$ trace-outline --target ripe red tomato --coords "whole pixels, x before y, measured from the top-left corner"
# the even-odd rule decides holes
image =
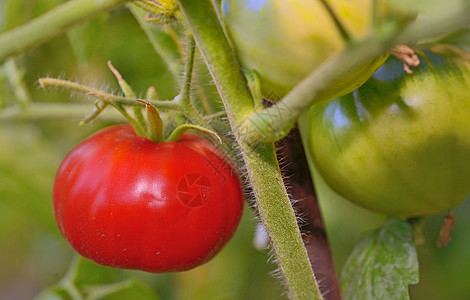
[[[241,218],[243,207],[243,196],[239,179],[222,156],[210,142],[195,134],[183,134],[177,142],[156,143],[137,135],[129,124],[106,128],[78,144],[66,157],[59,168],[55,180],[53,194],[54,213],[60,230],[74,249],[83,256],[100,264],[113,267],[158,272],[184,271],[203,264],[217,254],[233,235]]]

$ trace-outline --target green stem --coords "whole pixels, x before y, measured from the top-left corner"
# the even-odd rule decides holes
[[[208,122],[195,108],[191,101],[191,97],[190,93],[192,84],[194,64],[195,51],[196,45],[193,37],[189,35],[188,39],[187,44],[184,75],[182,81],[182,86],[181,90],[180,95],[177,102],[181,106],[186,117],[194,123],[207,128],[213,130],[212,126]]]
[[[190,105],[190,97],[191,83],[193,76],[194,59],[195,53],[195,42],[193,36],[188,36],[186,55],[185,64],[184,74],[182,84],[182,89],[180,93],[181,97],[180,102],[186,105]]]
[[[78,274],[78,272],[80,261],[81,258],[76,254],[73,259],[71,264],[70,265],[68,270],[64,277],[58,284],[60,286],[65,289],[68,293],[72,300],[78,300],[83,299],[83,297],[75,284],[75,280]]]
[[[62,33],[72,26],[101,13],[122,4],[128,0],[103,0],[99,1],[93,0],[73,0],[64,3],[27,23],[0,35],[0,63],[4,61],[7,57],[20,53],[34,46],[52,38]]]
[[[16,99],[22,107],[26,108],[30,104],[31,100],[31,96],[29,92],[28,88],[24,80],[24,71],[19,68],[16,58],[9,58],[5,63],[5,72],[15,95]]]
[[[108,67],[115,76],[122,91],[127,98],[136,98],[136,94],[132,88],[122,76],[116,68],[112,65],[111,61],[108,61]],[[140,127],[145,127],[145,119],[144,119],[141,107],[133,105],[132,107],[136,121],[137,124],[140,124]]]
[[[223,117],[227,114],[226,113],[225,111],[221,111],[219,112],[214,113],[212,114],[206,115],[205,114],[204,119],[209,120],[215,119],[218,118]]]
[[[175,81],[177,82],[179,81],[180,67],[180,59],[178,47],[175,43],[173,39],[164,29],[158,28],[154,25],[149,23],[144,20],[145,12],[132,4],[128,4],[127,6],[138,22],[157,54],[160,56],[167,66]]]
[[[327,11],[331,17],[342,37],[344,41],[348,43],[352,41],[352,39],[350,35],[337,16],[335,12],[326,0],[321,0],[322,3]]]
[[[181,91],[179,96],[176,101],[181,108],[185,116],[194,123],[206,128],[214,132],[214,130],[207,120],[198,112],[194,106],[191,101],[191,97],[190,93],[192,85],[196,44],[192,36],[188,36],[186,54],[184,73],[181,86]]]
[[[52,78],[42,78],[38,80],[41,87],[45,88],[48,87],[59,87],[80,92],[89,95],[94,96],[110,103],[112,102],[123,105],[132,105],[143,106],[143,104],[139,102],[140,98],[131,98],[114,95],[91,87],[70,81]],[[145,100],[159,109],[164,109],[181,110],[180,106],[173,101],[159,100]]]
[[[300,115],[309,109],[309,107],[317,103],[325,100],[322,95],[329,87],[334,86],[343,74],[347,74],[352,72],[366,63],[371,60],[371,57],[377,57],[386,51],[390,46],[380,41],[374,36],[366,41],[333,57],[318,67],[287,94],[281,101],[274,105],[259,112],[255,112],[246,119],[241,127],[244,129],[246,142],[252,143],[263,141],[274,141],[284,137],[295,124]]]
[[[29,104],[27,108],[24,108],[19,105],[11,106],[4,108],[0,111],[0,122],[14,120],[18,121],[41,120],[61,119],[65,120],[69,120],[73,119],[80,120],[91,111],[91,106],[88,104],[66,103],[44,103],[34,102]],[[119,121],[123,121],[123,117],[116,111],[112,110],[107,110],[103,112],[102,111],[100,120]]]
[[[244,142],[238,129],[238,124],[254,110],[254,104],[246,83],[224,34],[213,6],[210,1],[178,0],[183,13],[187,19],[197,44],[213,78],[223,102],[236,139],[240,147],[255,197],[260,216],[271,239],[277,261],[287,284],[291,297],[295,299],[322,299],[312,271],[306,251],[302,241],[296,219],[282,179],[277,161],[273,143],[268,143],[257,146]]]
[[[241,127],[244,128],[246,141],[250,143],[277,140],[285,136],[298,119],[302,113],[308,110],[310,106],[323,101],[322,93],[330,87],[337,84],[342,75],[350,73],[362,66],[373,58],[379,56],[388,51],[392,46],[400,44],[411,44],[423,39],[435,37],[437,33],[442,34],[470,25],[469,10],[463,10],[452,16],[443,18],[437,18],[429,22],[412,24],[402,33],[382,31],[375,34],[365,39],[354,47],[350,47],[333,57],[317,68],[295,87],[277,104],[260,112],[253,113],[246,119]]]

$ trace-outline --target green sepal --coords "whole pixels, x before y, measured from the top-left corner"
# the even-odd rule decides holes
[[[115,76],[118,81],[118,83],[125,96],[129,98],[134,98],[137,96],[136,95],[131,86],[126,82],[122,76],[118,71],[112,64],[111,61],[108,61],[107,63],[108,67],[112,72]]]
[[[191,124],[183,124],[174,129],[166,141],[169,142],[173,142],[177,141],[182,133],[187,130],[192,129],[193,129],[204,132],[204,133],[208,133],[216,137],[221,144],[223,142],[222,141],[218,134],[215,132],[203,127]]]
[[[149,100],[156,100],[158,99],[158,95],[154,86],[151,86],[147,89],[146,94],[146,99]]]
[[[413,284],[417,284],[419,280],[418,263],[416,250],[413,238],[413,228],[409,223],[401,219],[395,218],[389,218],[380,228],[371,230],[364,235],[354,249],[343,268],[341,275],[341,284],[344,295],[344,299],[350,300],[355,299],[409,299],[408,289],[408,285]]]
[[[99,265],[76,255],[64,277],[57,283],[43,290],[35,299],[39,300],[62,299],[86,299],[90,300],[103,299],[125,300],[128,299],[151,300],[159,300],[160,298],[151,287],[143,282],[136,279],[125,279],[128,275],[125,271]]]
[[[261,89],[260,81],[260,77],[258,73],[254,70],[252,70],[244,69],[243,67],[242,71],[247,81],[249,89],[254,101],[255,110],[261,110],[263,107],[263,99]]]
[[[107,62],[109,68],[115,76],[122,91],[126,97],[131,98],[136,98],[136,94],[132,88],[125,80],[115,67],[112,65],[111,60]],[[134,106],[133,109],[134,115],[135,115],[138,122],[142,124],[144,121],[143,115],[141,110],[139,106]]]
[[[154,106],[149,103],[142,100],[137,100],[140,102],[144,104],[145,104],[147,116],[148,126],[148,135],[147,137],[151,140],[158,143],[164,142],[163,132],[164,128],[163,122],[158,111]]]

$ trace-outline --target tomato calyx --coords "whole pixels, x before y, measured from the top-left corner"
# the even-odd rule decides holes
[[[413,49],[406,45],[397,45],[389,51],[391,55],[395,56],[397,58],[404,63],[404,71],[408,74],[412,74],[413,72],[411,68],[409,67],[418,67],[420,64],[420,60],[419,58]]]
[[[172,131],[167,139],[164,138],[164,125],[158,109],[148,101],[137,99],[136,101],[145,105],[146,113],[146,121],[144,118],[139,107],[134,108],[135,118],[129,115],[125,109],[118,105],[113,105],[127,120],[133,127],[137,134],[158,143],[173,141],[177,141],[180,135],[185,131],[189,129],[193,129],[214,135],[221,144],[222,142],[221,138],[213,131],[204,127],[190,124],[184,124],[177,127]],[[108,66],[117,79],[123,93],[130,98],[135,98],[135,93],[116,68],[108,60]],[[147,99],[152,100],[156,98],[155,88],[151,87],[147,91]],[[181,101],[181,97],[179,94],[173,101],[177,103]]]
[[[450,210],[449,210],[448,214],[444,217],[444,222],[441,228],[438,239],[436,243],[436,246],[440,248],[445,247],[451,240],[451,233],[453,229],[456,219],[455,214],[454,216]]]
[[[222,140],[219,135],[215,132],[206,128],[192,124],[183,124],[176,127],[170,134],[166,140],[163,135],[164,125],[159,113],[155,106],[143,100],[136,100],[139,102],[144,104],[146,109],[147,119],[147,130],[144,136],[145,137],[157,143],[168,142],[176,142],[182,134],[186,131],[191,129],[199,131],[213,135],[221,144]]]
[[[137,101],[142,103],[145,105],[147,116],[148,123],[147,124],[147,135],[146,137],[153,141],[158,143],[163,142],[164,142],[163,131],[164,125],[163,127],[163,122],[157,109],[148,102],[141,100],[137,100]]]

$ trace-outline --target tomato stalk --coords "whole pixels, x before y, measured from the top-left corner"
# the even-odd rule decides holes
[[[122,105],[137,105],[142,106],[142,104],[138,103],[139,98],[131,98],[120,96],[105,92],[101,90],[71,81],[53,78],[40,78],[38,82],[41,88],[54,87],[58,87],[79,92],[89,96],[92,96],[107,102],[111,104],[111,102],[118,103]],[[153,100],[147,99],[146,101],[154,105],[160,109],[167,109],[178,110],[180,109],[178,104],[172,101],[164,100]]]
[[[352,40],[351,36],[343,25],[341,21],[336,14],[329,4],[326,0],[321,0],[320,2],[322,3],[331,17],[341,35],[341,36],[345,42],[350,43]]]
[[[341,85],[341,74],[352,74],[372,58],[382,55],[395,45],[416,43],[416,41],[432,38],[439,34],[470,26],[469,8],[460,11],[455,14],[433,19],[429,22],[412,24],[403,29],[399,27],[393,28],[384,25],[368,37],[354,45],[350,46],[340,53],[327,61],[314,70],[285,96],[282,100],[271,107],[259,112],[254,112],[244,120],[243,126],[246,130],[245,138],[247,142],[252,143],[262,141],[275,141],[285,136],[294,125],[297,119],[311,106],[331,99],[325,98],[325,92],[332,86]]]
[[[66,2],[29,22],[5,33],[0,36],[0,63],[4,61],[7,57],[20,53],[42,42],[60,34],[74,25],[124,3],[129,0],[104,0],[100,1],[92,0],[76,0]]]
[[[29,104],[27,109],[24,109],[17,105],[7,107],[0,110],[0,122],[4,121],[19,120],[17,121],[38,120],[48,120],[52,119],[61,120],[66,120],[75,119],[79,120],[90,111],[90,104],[72,103],[33,103]],[[122,121],[122,116],[114,110],[107,110],[100,115],[101,119],[115,122],[118,121]]]
[[[189,119],[194,123],[207,128],[213,130],[212,126],[207,122],[195,108],[191,102],[190,96],[190,92],[192,84],[194,63],[195,49],[195,42],[193,36],[187,36],[187,45],[184,72],[181,85],[181,91],[178,97],[174,101],[178,104],[185,116]]]
[[[139,24],[142,29],[145,33],[149,41],[155,50],[165,63],[172,75],[175,80],[179,80],[180,70],[180,57],[177,45],[177,41],[170,36],[164,29],[155,29],[154,25],[149,23],[144,20],[145,16],[145,13],[134,5],[129,3],[127,6]]]
[[[275,255],[281,271],[286,281],[291,297],[297,299],[322,299],[297,225],[296,218],[284,185],[275,153],[274,145],[270,143],[258,144],[246,143],[242,137],[244,129],[240,127],[241,121],[254,110],[254,102],[247,88],[246,83],[224,34],[211,1],[178,0],[180,6],[188,22],[198,46],[216,85],[225,107],[235,138],[239,144],[255,197],[260,217],[271,239]]]
[[[282,163],[281,171],[284,176],[284,180],[289,189],[293,202],[293,206],[298,215],[300,216],[299,225],[307,252],[313,269],[317,272],[317,280],[322,283],[320,289],[323,295],[328,295],[328,300],[336,300],[341,299],[339,284],[324,224],[311,174],[310,173],[308,161],[300,135],[299,130],[293,129],[285,138],[275,143],[278,156],[282,158],[281,165]]]
[[[112,72],[115,76],[122,91],[126,97],[130,98],[134,98],[137,96],[132,88],[113,65],[112,66],[111,60],[107,62],[108,67]],[[136,118],[137,119],[135,123],[140,128],[136,128],[136,131],[141,131],[142,129],[141,128],[145,122],[142,112],[141,108],[137,106],[133,106],[133,111]]]

